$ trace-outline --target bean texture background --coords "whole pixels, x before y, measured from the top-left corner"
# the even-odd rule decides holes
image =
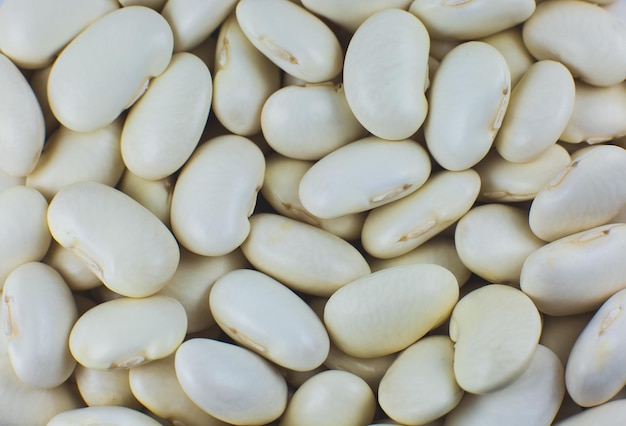
[[[0,0],[0,426],[154,425],[169,426],[373,426],[480,426],[623,425],[626,421],[626,370],[624,366],[626,265],[626,0],[90,0]]]

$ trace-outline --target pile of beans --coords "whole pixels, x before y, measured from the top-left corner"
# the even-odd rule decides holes
[[[626,129],[626,0],[617,0],[251,0],[0,0],[0,314],[0,426],[126,425],[212,426],[216,425],[339,426],[392,425],[561,426],[626,424],[626,314]]]

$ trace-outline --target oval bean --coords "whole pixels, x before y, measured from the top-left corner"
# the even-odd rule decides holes
[[[343,76],[346,99],[356,118],[366,129],[374,135],[384,139],[399,140],[408,138],[418,130],[424,121],[428,107],[425,95],[428,68],[429,36],[423,24],[408,12],[392,9],[378,12],[371,16],[360,26],[351,39],[345,56]]]
[[[120,191],[99,183],[91,182],[79,182],[61,189],[52,200],[48,212],[48,224],[52,235],[58,243],[80,257],[108,288],[120,294],[131,297],[144,297],[155,293],[164,287],[174,273],[179,262],[179,249],[175,239],[170,232],[152,213]]]
[[[417,264],[386,269],[361,278],[339,289],[329,298],[324,311],[324,321],[331,338],[338,348],[350,355],[366,358],[387,355],[408,347],[447,318],[458,298],[458,284],[452,273],[437,265],[421,265]]]
[[[266,424],[278,418],[284,412],[287,401],[287,386],[285,380],[271,364],[249,350],[226,343],[208,339],[191,339],[182,344],[175,354],[175,370],[179,383],[189,398],[205,412],[223,421],[237,425]]]
[[[85,367],[103,370],[121,368],[128,368],[168,356],[175,351],[182,342],[187,328],[187,321],[183,307],[179,302],[168,296],[156,295],[140,299],[122,298],[101,303],[81,316],[72,328],[69,338],[69,347],[75,359]]]

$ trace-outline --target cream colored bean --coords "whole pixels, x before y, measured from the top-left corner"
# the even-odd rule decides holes
[[[128,170],[126,170],[118,183],[118,189],[132,198],[150,211],[166,225],[169,227],[170,223],[171,199],[174,186],[174,180],[172,176],[159,180],[149,180],[141,178]]]
[[[264,103],[280,86],[280,70],[250,42],[240,27],[234,13],[222,24],[217,43],[215,57],[215,75],[213,105],[214,112],[221,124],[233,133],[246,136],[258,133],[261,129],[261,116]]]
[[[506,61],[510,71],[511,79],[511,86],[515,87],[526,71],[535,61],[535,60],[526,48],[523,42],[521,28],[517,26],[483,38],[479,40],[488,44],[494,47],[502,54]]]
[[[509,107],[503,121],[502,126],[495,139],[495,146],[501,156],[508,161],[519,163],[525,163],[538,159],[547,149],[555,144],[567,126],[574,108],[575,89],[573,79],[568,69],[561,63],[549,60],[544,60],[535,63],[529,67],[519,83],[512,92]]]
[[[467,42],[456,47],[443,59],[433,80],[429,94],[430,107],[424,130],[428,149],[437,162],[446,169],[457,171],[469,168],[476,164],[487,154],[502,123],[507,107],[511,90],[510,75],[506,61],[496,49],[485,43],[479,42]]]
[[[59,51],[87,26],[94,21],[119,7],[118,3],[114,0],[99,0],[88,2],[77,0],[65,0],[41,3],[36,0],[5,0],[0,11],[0,50],[21,67],[30,69],[37,68],[42,68],[51,62]]]
[[[566,365],[571,350],[576,340],[592,317],[593,313],[585,313],[576,315],[558,316],[543,315],[543,323],[540,344],[554,352],[559,358],[562,364]]]
[[[321,365],[328,355],[329,347],[329,337],[321,321],[302,299],[282,284],[261,272],[244,269],[229,272],[217,280],[210,292],[209,302],[211,313],[222,330],[238,343],[283,367],[298,371],[305,371],[313,369]]]
[[[0,82],[5,89],[0,100],[0,168],[5,173],[12,176],[21,177],[25,176],[33,170],[39,158],[44,143],[45,133],[45,125],[42,111],[32,89],[18,68],[5,56],[0,53]]]
[[[428,68],[429,36],[422,23],[408,12],[393,9],[379,12],[373,15],[362,24],[351,39],[346,53],[343,76],[346,98],[356,118],[372,134],[381,138],[393,140],[400,140],[408,138],[418,130],[424,121],[428,107],[425,95]]]
[[[52,389],[39,389],[25,384],[15,375],[8,356],[0,355],[0,423],[4,425],[44,425],[53,417],[61,412],[81,407],[83,403],[75,388],[71,385],[66,383]]]
[[[593,424],[608,426],[618,426],[624,424],[626,421],[626,399],[614,401],[602,405],[585,410],[580,413],[565,419],[555,424],[554,426],[585,426]]]
[[[242,253],[238,250],[223,256],[211,257],[196,255],[182,248],[180,263],[172,278],[168,283],[158,294],[169,296],[179,301],[185,309],[188,320],[187,332],[192,333],[202,331],[215,323],[209,308],[208,300],[211,289],[217,280],[223,275],[230,271],[247,267],[248,263]]]
[[[452,312],[449,331],[451,339],[455,342],[454,369],[456,379],[461,388],[475,394],[484,394],[506,386],[518,378],[530,364],[541,334],[541,321],[539,312],[530,299],[522,292],[512,287],[496,284],[489,284],[468,294],[459,301]]]
[[[352,33],[370,16],[382,10],[391,9],[408,9],[412,0],[331,0],[303,0],[302,3],[305,7],[316,14],[327,18],[345,28]]]
[[[175,360],[176,375],[181,386],[190,399],[204,411],[221,420],[236,425],[262,425],[277,419],[284,412],[287,401],[287,386],[285,380],[271,364],[249,350],[226,343],[208,339],[191,339],[182,344],[176,353]]]
[[[172,198],[171,218],[173,231],[179,243],[194,253],[209,256],[217,256],[229,253],[235,249],[246,239],[250,228],[248,218],[252,213],[256,203],[257,193],[262,185],[265,167],[264,157],[260,149],[248,139],[234,135],[225,135],[209,140],[196,150],[181,172],[176,183]]]
[[[277,154],[271,154],[267,159],[266,171],[261,192],[264,197],[277,213],[323,229],[346,240],[356,240],[360,235],[365,216],[364,212],[343,216],[333,219],[321,219],[308,212],[301,203],[299,195],[299,186],[303,176],[313,165],[313,163],[301,160],[297,160],[281,156]]]
[[[114,11],[97,20],[78,36],[64,49],[55,62],[51,71],[48,84],[48,96],[52,111],[61,124],[75,131],[86,132],[96,130],[111,123],[143,93],[150,78],[159,75],[166,69],[171,57],[173,42],[172,32],[166,20],[153,10],[142,6],[131,6]],[[129,32],[126,28],[134,28]]]
[[[95,424],[105,424],[120,425],[125,424],[137,426],[161,426],[161,424],[147,415],[135,410],[126,407],[110,406],[101,406],[97,407],[89,407],[71,410],[58,414],[47,423],[47,426],[85,426]]]
[[[383,355],[385,356],[370,358],[361,358],[352,356],[345,353],[338,349],[335,345],[331,344],[330,350],[328,356],[323,364],[330,369],[346,371],[355,375],[362,379],[375,391],[377,390],[380,382],[386,372],[397,356],[397,354]]]
[[[536,11],[524,25],[523,30],[524,43],[532,55],[538,59],[550,59],[559,61],[566,65],[574,76],[596,86],[607,86],[619,83],[626,78],[626,29],[615,16],[598,6],[583,1],[569,0],[567,1],[545,2],[538,6]]]
[[[50,108],[47,91],[48,81],[49,76],[52,66],[48,66],[48,67],[36,70],[30,79],[30,85],[37,99],[44,118],[45,128],[45,133],[48,135],[52,134],[53,132],[59,125],[57,120]]]
[[[390,258],[406,254],[436,235],[463,216],[473,205],[478,195],[481,184],[478,174],[472,170],[459,171],[461,172],[443,171],[435,174],[420,188],[409,196],[390,204],[377,208],[370,212],[364,223],[361,238],[363,246],[368,253],[379,258]]]
[[[242,246],[243,253],[256,269],[273,277],[294,290],[318,296],[329,296],[344,285],[370,273],[370,269],[366,261],[356,248],[340,238],[313,226],[274,214],[256,214],[250,220],[251,227],[250,234]],[[317,254],[311,256],[312,252]]]
[[[444,1],[436,0],[417,0],[412,3],[409,10],[421,20],[422,20],[432,37],[459,39],[463,40],[484,37],[515,26],[523,22],[531,16],[535,9],[535,0],[516,0],[510,1],[505,4],[495,0],[448,0]]]
[[[65,127],[58,128],[47,141],[45,148],[35,168],[26,178],[26,185],[35,188],[49,200],[62,188],[75,182],[88,181],[99,182],[109,186],[115,186],[125,169],[120,150],[120,139],[122,128],[122,120],[117,120],[107,126],[92,132],[84,133],[75,132]]]
[[[167,20],[172,29],[174,36],[174,49],[176,52],[187,51],[197,46],[215,30],[235,8],[237,2],[234,0],[213,0],[198,2],[194,0],[167,0],[161,14]]]
[[[616,146],[595,146],[578,156],[565,168],[555,175],[548,185],[537,194],[530,208],[529,223],[533,233],[543,240],[550,241],[607,223],[618,214],[626,199],[626,150]]]
[[[350,355],[366,358],[387,355],[405,349],[447,318],[458,298],[458,285],[452,273],[437,265],[417,265],[399,266],[377,272],[352,282],[340,289],[331,296],[326,305],[324,315],[324,322],[333,341],[338,348]]]
[[[414,264],[437,264],[447,269],[454,274],[459,286],[465,284],[470,277],[471,273],[460,260],[453,239],[442,236],[435,236],[407,254],[388,259],[370,259],[369,263],[373,273],[374,272],[396,266]]]
[[[622,118],[626,112],[626,84],[622,83],[606,87],[596,87],[580,82],[576,82],[576,93],[572,115],[560,138],[563,141],[572,143],[587,142],[593,144],[607,141],[626,134],[626,126],[623,122]]]
[[[49,389],[59,386],[69,378],[76,364],[69,351],[67,343],[70,332],[77,318],[77,310],[72,294],[60,275],[52,268],[40,262],[29,262],[14,269],[6,279],[2,294],[2,320],[7,340],[8,354],[15,373],[25,383],[34,387]]]
[[[332,370],[317,374],[297,389],[289,403],[279,424],[281,426],[309,426],[325,424],[330,425],[356,426],[365,424],[373,420],[376,407],[375,397],[371,389],[362,379],[348,372]]]
[[[149,89],[132,107],[125,121],[121,139],[121,151],[125,164],[130,171],[142,178],[153,180],[163,179],[177,171],[189,158],[199,142],[209,114],[212,95],[212,81],[211,74],[205,64],[197,57],[189,53],[174,54],[168,67],[162,74],[151,81]]]
[[[446,336],[431,336],[420,340],[402,352],[386,373],[381,382],[378,391],[378,400],[385,413],[395,420],[406,425],[420,425],[437,419],[446,414],[458,404],[464,392],[456,383],[453,368],[454,347],[452,341]]]
[[[261,121],[264,136],[270,146],[277,152],[290,158],[306,160],[317,160],[348,143],[364,137],[367,133],[356,119],[347,102],[343,85],[322,84],[318,85],[296,86],[284,87],[271,95],[263,107]]]
[[[459,257],[466,267],[476,274],[490,282],[497,283],[518,284],[520,280],[520,275],[524,262],[529,255],[546,244],[533,234],[527,222],[528,211],[511,206],[500,204],[490,204],[475,207],[459,220],[455,232],[455,243]]]
[[[102,283],[98,278],[88,267],[82,259],[67,249],[59,245],[56,241],[52,240],[48,251],[42,261],[56,270],[61,276],[71,290],[78,291],[88,290],[100,286]]]
[[[343,57],[341,47],[336,37],[330,29],[317,17],[303,8],[286,0],[243,0],[236,6],[236,16],[241,28],[253,45],[285,72],[311,83],[316,83],[330,80],[337,76],[341,70]]]
[[[481,395],[466,394],[457,407],[447,416],[444,425],[449,426],[499,426],[504,424],[513,426],[544,425],[551,424],[558,411],[565,392],[563,366],[556,355],[548,349],[539,345],[536,350],[529,365],[520,377],[505,387],[496,391]]]
[[[122,406],[134,409],[140,409],[143,407],[134,396],[131,390],[129,382],[129,369],[111,370],[98,370],[85,367],[79,364],[76,368],[75,373],[75,378],[77,386],[82,398],[88,406]]]
[[[0,192],[0,260],[0,288],[11,271],[18,266],[28,262],[41,260],[47,252],[51,239],[46,220],[46,214],[47,204],[44,197],[36,190],[23,186],[15,186]]]
[[[373,136],[349,144],[333,152],[320,160],[307,171],[300,182],[299,193],[301,201],[306,210],[319,217],[328,219],[368,210],[386,204],[404,197],[415,191],[426,182],[431,170],[430,160],[425,150],[417,143],[411,140],[395,141],[387,141]]]
[[[531,200],[544,188],[557,173],[568,165],[571,159],[566,149],[555,143],[550,147],[535,160],[525,163],[513,163],[502,158],[496,150],[492,150],[474,169],[479,175],[481,180],[481,187],[479,199],[489,202],[511,202]]]
[[[128,368],[168,356],[175,351],[182,342],[188,327],[184,309],[180,303],[171,297],[156,295],[140,299],[123,298],[102,303],[91,309],[81,316],[72,329],[69,339],[69,347],[75,359],[85,367],[103,370],[121,368]]]
[[[204,426],[226,425],[205,412],[195,405],[184,392],[176,376],[174,354],[166,358],[152,362],[148,364],[130,369],[129,374],[130,388],[137,399],[153,413],[164,419],[171,421],[173,425]]]
[[[570,353],[567,364],[565,379],[568,393],[577,404],[586,407],[595,406],[606,402],[616,395],[626,384],[626,368],[624,368],[624,354],[625,350],[622,336],[626,326],[625,317],[621,315],[626,305],[626,290],[621,290],[610,297],[598,310],[577,339]]]
[[[155,293],[165,285],[174,273],[179,261],[179,249],[175,239],[170,232],[152,213],[123,193],[105,185],[93,182],[79,182],[66,187],[59,191],[50,204],[48,211],[48,225],[53,236],[58,243],[83,259],[104,284],[117,293],[131,297],[144,297]]]

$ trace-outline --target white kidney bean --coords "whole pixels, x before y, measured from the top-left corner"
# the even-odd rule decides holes
[[[583,1],[567,0],[568,1],[544,2],[537,6],[535,13],[523,25],[523,37],[525,45],[533,56],[540,60],[549,59],[559,61],[566,65],[574,76],[596,86],[607,86],[619,83],[626,78],[626,29],[615,16],[598,6]]]
[[[513,163],[502,158],[496,150],[492,150],[474,169],[480,176],[481,184],[479,200],[495,202],[508,202],[532,200],[551,180],[554,176],[572,161],[566,149],[555,143],[541,154],[535,160],[523,163]]]
[[[458,404],[464,392],[456,383],[453,367],[454,348],[451,340],[446,336],[429,336],[420,340],[403,351],[389,368],[380,383],[378,391],[378,400],[385,413],[398,422],[409,425],[426,423],[439,418],[446,414]]]
[[[42,3],[35,0],[4,0],[0,9],[0,50],[21,67],[31,69],[44,67],[52,61],[58,52],[88,25],[99,18],[120,7],[116,0],[98,0],[87,2],[79,0],[64,0]]]
[[[474,273],[492,283],[518,284],[523,264],[527,257],[546,243],[534,235],[528,225],[527,211],[512,206],[500,204],[489,204],[476,207],[471,210],[460,219],[455,229],[455,243],[459,257],[465,266]]]
[[[253,45],[284,71],[310,83],[317,83],[330,80],[337,76],[341,70],[343,57],[341,47],[335,35],[325,23],[304,8],[287,0],[241,0],[236,7],[236,16],[241,28]]]
[[[126,167],[132,172],[142,178],[153,180],[163,179],[176,171],[188,160],[198,143],[207,120],[211,104],[212,90],[212,80],[210,72],[204,63],[197,57],[189,53],[178,53],[173,55],[169,66],[162,74],[151,81],[149,89],[132,107],[125,121],[121,137],[121,153]]]
[[[47,252],[51,239],[46,222],[46,210],[48,206],[44,197],[36,190],[23,186],[15,186],[0,192],[0,236],[0,260],[0,288],[4,283],[5,279],[13,269],[24,263],[41,260]]]
[[[234,13],[222,24],[217,42],[215,56],[215,75],[213,101],[213,109],[216,116],[222,125],[232,132],[244,136],[256,134],[261,130],[262,109],[269,96],[280,88],[280,70],[250,42],[240,27]]]
[[[321,296],[329,296],[344,285],[370,273],[370,267],[358,250],[344,240],[316,227],[274,214],[256,214],[250,219],[251,228],[249,236],[242,245],[244,255],[256,269],[273,277],[292,289],[309,294]]]
[[[556,143],[568,124],[575,104],[575,88],[573,79],[568,69],[561,63],[549,60],[537,62],[530,66],[518,84],[513,90],[508,109],[494,143],[499,154],[505,159],[512,162],[523,163],[535,160],[550,147]]]
[[[137,426],[161,426],[161,424],[147,415],[135,410],[129,408],[116,406],[99,406],[93,407],[80,408],[63,412],[53,417],[47,424],[47,426],[79,426],[91,424],[125,424]]]
[[[402,265],[417,264],[437,264],[447,269],[454,274],[460,287],[467,282],[470,277],[471,273],[460,260],[453,239],[442,236],[437,236],[422,244],[415,249],[403,255],[388,259],[369,259],[369,264],[373,273],[380,270]]]
[[[115,186],[124,171],[124,165],[120,149],[120,137],[123,125],[119,119],[109,125],[92,132],[76,132],[64,127],[57,129],[46,142],[46,146],[35,168],[26,178],[26,185],[35,188],[49,200],[62,188],[75,182],[88,181],[99,182],[109,186]]]
[[[328,367],[329,369],[346,371],[355,375],[363,379],[375,392],[378,388],[380,381],[390,366],[396,358],[397,354],[384,355],[380,357],[366,358],[355,357],[347,354],[336,347],[335,345],[331,344],[328,356],[324,362],[324,366]]]
[[[417,0],[412,3],[409,10],[421,20],[422,20],[432,37],[438,38],[469,39],[474,39],[490,35],[522,23],[532,15],[535,9],[535,1],[529,0],[514,0],[504,4],[495,0],[448,0],[444,1],[432,0]]]
[[[187,321],[184,309],[179,302],[168,296],[156,295],[140,299],[124,298],[104,302],[89,310],[76,321],[69,337],[69,347],[75,359],[85,367],[104,370],[137,366],[155,359],[163,358],[173,353],[182,342],[187,328]]]
[[[328,355],[329,347],[329,337],[321,321],[302,299],[282,284],[261,272],[244,269],[229,272],[218,279],[211,290],[209,301],[211,312],[216,322],[224,332],[241,345],[250,349],[281,366],[298,371],[305,371],[313,369],[321,365]]]
[[[522,31],[520,27],[516,26],[480,39],[478,40],[489,44],[496,48],[502,55],[505,59],[509,68],[511,77],[511,86],[515,87],[526,71],[535,61],[524,45],[522,37]]]
[[[565,419],[554,424],[554,426],[587,426],[593,424],[609,426],[618,426],[626,422],[626,399],[622,399],[606,403],[602,405],[585,410],[580,413]]]
[[[0,53],[0,83],[4,88],[3,95],[0,99],[0,168],[5,173],[12,176],[21,177],[28,175],[35,167],[44,144],[45,134],[45,125],[42,110],[32,89],[16,65],[4,55]]]
[[[376,407],[375,396],[371,389],[362,379],[348,372],[335,370],[329,370],[316,375],[301,385],[296,391],[290,401],[279,424],[281,426],[311,426],[324,424],[331,425],[357,426],[363,425],[373,420]]]
[[[61,189],[52,200],[48,209],[48,225],[53,236],[58,243],[83,259],[104,284],[117,293],[131,297],[144,297],[155,293],[165,285],[174,273],[179,261],[179,249],[175,239],[170,232],[152,213],[123,193],[105,185],[93,182],[79,182]]]
[[[75,131],[86,132],[96,130],[111,123],[143,93],[150,78],[161,74],[166,68],[171,58],[173,42],[172,32],[166,20],[153,10],[142,6],[131,6],[122,8],[103,16],[72,40],[55,61],[51,70],[48,83],[48,96],[52,111],[61,124]]]
[[[129,380],[129,369],[109,370],[98,370],[85,367],[79,364],[76,368],[74,377],[81,396],[88,406],[122,406],[134,409],[141,409],[142,407],[131,391]]]
[[[456,47],[444,57],[433,79],[429,94],[430,105],[424,128],[425,137],[430,153],[441,166],[449,170],[460,171],[474,166],[487,154],[502,123],[507,107],[511,90],[510,75],[506,61],[496,48],[482,42],[467,42]]]
[[[37,262],[29,262],[18,267],[11,272],[5,281],[2,294],[2,321],[7,340],[8,354],[15,373],[25,383],[34,387],[49,389],[60,385],[67,380],[72,373],[76,364],[70,353],[67,343],[70,332],[77,318],[77,310],[72,294],[60,275],[50,266]]]
[[[496,426],[505,424],[513,426],[544,425],[550,424],[556,415],[565,393],[565,388],[563,382],[563,366],[557,356],[551,351],[543,346],[538,345],[529,365],[517,379],[503,388],[492,392],[480,395],[465,394],[459,405],[445,418],[445,426]]]
[[[605,87],[595,87],[579,81],[576,85],[576,91],[572,114],[568,123],[560,137],[563,141],[572,143],[587,142],[591,144],[604,142],[626,134],[626,127],[621,119],[626,112],[626,84],[621,83]]]
[[[306,210],[319,217],[329,219],[368,210],[386,204],[404,197],[415,191],[426,182],[431,170],[430,160],[424,148],[413,140],[389,141],[373,137],[369,137],[351,143],[327,155],[312,166],[303,176],[299,188],[300,199]]]
[[[215,323],[207,302],[211,289],[219,277],[230,271],[247,267],[248,263],[239,249],[223,256],[210,257],[197,255],[182,248],[180,263],[175,273],[165,287],[158,292],[158,294],[169,296],[179,301],[185,309],[188,321],[187,332],[192,333],[202,331]]]
[[[534,199],[529,212],[529,224],[534,234],[546,241],[552,241],[588,229],[608,223],[617,215],[625,203],[626,197],[626,162],[626,151],[619,146],[593,146],[574,158],[570,164],[554,176],[548,185],[543,188]]]
[[[217,256],[229,253],[238,247],[246,238],[249,232],[248,218],[252,213],[256,203],[257,193],[262,185],[265,167],[265,161],[261,151],[251,140],[235,135],[225,135],[207,141],[198,148],[183,168],[176,183],[172,197],[171,218],[173,231],[179,243],[189,250],[197,254],[209,256]]]
[[[447,318],[458,298],[458,284],[451,272],[438,265],[416,264],[386,269],[361,278],[339,289],[329,299],[324,310],[324,321],[331,338],[338,348],[350,355],[366,358],[387,355],[408,347]]]
[[[473,170],[465,170],[459,172],[443,171],[434,175],[419,189],[403,199],[375,209],[369,213],[364,223],[361,238],[364,249],[370,254],[379,258],[390,258],[406,254],[442,231],[463,216],[473,205],[478,195],[481,184],[478,174]]]
[[[177,378],[175,368],[175,357],[172,355],[165,358],[140,366],[132,368],[127,372],[129,382],[132,393],[141,403],[153,413],[164,419],[171,421],[175,425],[221,426],[226,425],[202,410],[196,405],[191,400],[184,392]]]
[[[187,51],[197,46],[215,30],[235,8],[237,0],[206,0],[199,3],[193,0],[166,0],[161,12],[162,16],[166,19],[172,29],[174,37],[174,51],[178,52]]]
[[[345,92],[348,103],[358,121],[372,134],[381,138],[393,140],[400,140],[408,138],[418,130],[425,119],[428,107],[425,95],[428,68],[429,36],[423,24],[408,12],[395,9],[380,11],[367,19],[359,28],[351,39],[345,56],[343,77]],[[401,60],[402,66],[398,66]]]
[[[484,394],[508,385],[519,377],[528,367],[539,341],[541,330],[541,321],[539,312],[528,296],[513,287],[497,284],[489,284],[469,293],[456,304],[450,318],[449,335],[455,343],[454,360],[454,371],[457,382],[465,391],[476,394]]]
[[[312,167],[314,163],[285,157],[278,154],[272,154],[266,158],[266,169],[263,186],[260,191],[263,196],[274,209],[279,214],[320,228],[346,240],[356,240],[360,235],[365,216],[364,212],[347,215],[332,219],[322,219],[313,215],[305,209],[300,200],[299,191],[300,182],[307,171]]]
[[[579,336],[571,350],[567,364],[565,379],[568,393],[577,404],[586,407],[599,405],[608,401],[620,391],[626,383],[626,368],[624,368],[624,355],[623,331],[626,326],[622,313],[626,304],[626,290],[620,290],[609,298],[597,311]]]
[[[66,383],[51,389],[42,389],[30,386],[21,381],[15,374],[7,355],[0,355],[0,424],[7,425],[44,425],[57,414],[64,411],[82,407],[83,403],[74,385]]]
[[[258,355],[246,349],[216,340],[195,338],[187,341],[180,346],[175,355],[175,370],[180,385],[191,400],[207,413],[225,422],[241,425],[258,425],[265,424],[277,419],[284,412],[287,402],[287,384],[275,367]]]
[[[623,276],[626,266],[621,260],[621,248],[626,245],[626,224],[609,224],[587,230],[565,237],[545,246],[528,256],[523,266],[520,281],[522,290],[531,297],[541,311],[551,315],[570,315],[594,310],[611,295],[625,287]]]
[[[319,84],[320,85],[288,86],[274,92],[267,100],[263,107],[261,121],[264,136],[270,146],[277,152],[290,158],[306,160],[317,160],[348,143],[364,137],[367,133],[356,119],[347,102],[343,85]]]

